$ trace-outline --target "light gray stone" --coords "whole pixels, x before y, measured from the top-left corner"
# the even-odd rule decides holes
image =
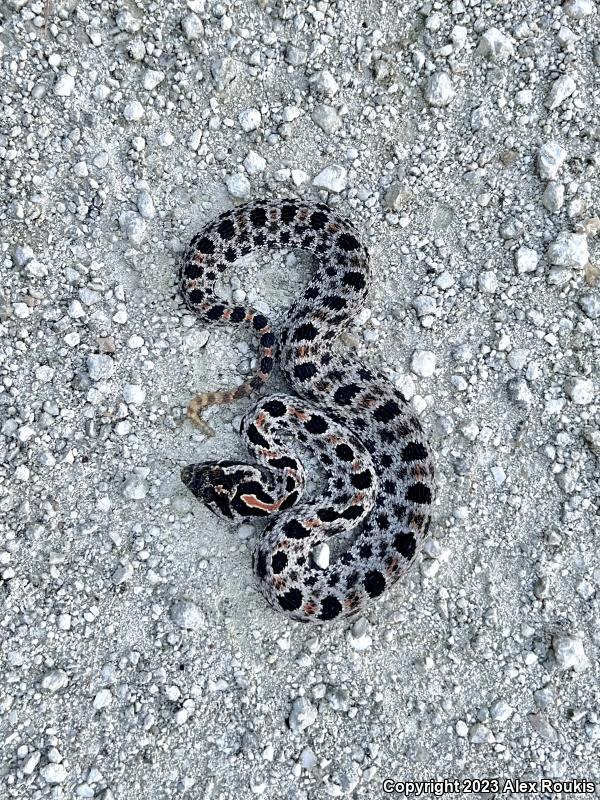
[[[504,61],[514,55],[514,47],[509,37],[497,28],[491,27],[481,37],[477,50],[478,54],[482,55],[492,61]]]
[[[549,110],[553,110],[561,106],[563,102],[575,92],[576,88],[576,84],[573,78],[569,75],[563,75],[555,80],[545,100],[545,105]]]
[[[347,186],[347,172],[345,168],[339,165],[333,164],[323,169],[312,181],[314,187],[337,193],[342,192]]]
[[[555,180],[561,167],[567,157],[567,151],[557,142],[553,141],[545,144],[539,148],[537,155],[537,161],[540,177],[545,180]]]
[[[561,232],[555,240],[548,248],[548,260],[550,264],[565,267],[582,268],[589,262],[589,254],[587,238],[584,234]]]
[[[108,379],[113,375],[114,369],[114,362],[110,355],[102,354],[90,354],[86,360],[89,377],[94,381],[99,381]]]
[[[454,96],[454,90],[450,76],[445,72],[437,72],[428,77],[424,86],[424,96],[427,103],[434,107],[444,107],[451,103]]]

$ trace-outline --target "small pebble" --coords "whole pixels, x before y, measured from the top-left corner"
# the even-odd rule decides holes
[[[126,120],[130,122],[137,121],[143,118],[145,112],[143,107],[141,103],[137,100],[133,100],[128,102],[123,109],[123,115]]]
[[[436,357],[433,352],[424,350],[416,350],[413,354],[411,362],[411,371],[418,376],[423,378],[427,378],[432,376],[435,370],[436,362]]]
[[[344,167],[337,165],[331,165],[322,170],[313,180],[313,186],[335,193],[343,192],[347,185],[347,172]]]
[[[195,13],[191,12],[184,15],[181,21],[181,26],[185,36],[188,41],[194,41],[200,39],[204,32],[204,28],[201,20]]]
[[[95,696],[93,703],[94,708],[97,710],[101,710],[108,707],[112,704],[113,700],[113,695],[109,689],[105,688],[98,691]]]
[[[567,396],[577,405],[587,405],[593,402],[595,394],[594,386],[591,380],[582,378],[576,378],[574,379],[568,379],[565,386]]]
[[[56,669],[48,672],[44,675],[40,682],[42,689],[51,693],[54,693],[64,688],[68,685],[68,676],[62,669]]]
[[[138,384],[125,384],[123,390],[123,397],[126,403],[134,405],[142,405],[146,396],[146,391]]]
[[[265,159],[257,153],[253,151],[250,151],[244,160],[243,165],[247,173],[252,176],[260,173],[265,170],[267,163]]]
[[[119,224],[122,232],[129,241],[136,245],[141,244],[145,237],[146,233],[146,222],[140,214],[134,211],[123,211],[119,217]]]
[[[65,73],[64,74],[58,75],[54,87],[54,93],[59,96],[64,97],[68,97],[72,94],[75,84],[75,80],[72,75]]]
[[[552,213],[558,213],[564,205],[564,200],[565,190],[563,184],[555,182],[549,182],[544,191],[542,198],[542,203],[547,210]]]
[[[129,562],[125,564],[118,567],[114,571],[111,576],[112,582],[116,585],[120,585],[131,579],[134,573],[133,565]]]
[[[562,105],[564,101],[574,93],[576,89],[576,84],[573,78],[569,75],[563,75],[555,80],[545,100],[546,107],[551,111]]]
[[[40,775],[47,784],[54,785],[61,784],[66,780],[68,772],[62,763],[49,763],[40,769]]]
[[[260,111],[255,108],[247,108],[240,112],[238,119],[242,129],[246,132],[254,131],[260,127],[262,119]]]
[[[123,486],[123,494],[127,499],[134,500],[141,500],[147,495],[148,489],[148,485],[144,479],[139,476],[135,475],[126,480]]]
[[[317,711],[310,701],[305,697],[299,697],[294,701],[288,721],[290,729],[294,732],[298,732],[304,730],[314,724],[317,719]]]
[[[426,81],[424,87],[424,96],[426,101],[430,106],[437,107],[443,107],[448,105],[452,100],[454,96],[454,91],[450,77],[447,72],[437,72],[430,76]]]
[[[88,356],[86,361],[88,373],[91,379],[95,381],[99,381],[108,379],[113,375],[114,369],[114,362],[110,355],[97,354],[93,354]]]
[[[165,78],[165,73],[159,70],[154,70],[150,69],[145,71],[143,78],[142,85],[147,91],[151,91],[157,87]]]
[[[596,4],[591,0],[567,0],[562,7],[563,12],[573,19],[578,20],[582,19],[594,13],[597,9]]]
[[[490,294],[497,292],[498,288],[498,279],[496,273],[491,271],[482,271],[478,277],[478,284],[480,289],[484,292]]]
[[[581,672],[587,669],[590,665],[589,661],[585,653],[582,639],[579,637],[561,634],[553,637],[552,642],[552,646],[557,665],[562,670],[567,670],[572,669],[576,672]]]
[[[232,197],[239,199],[244,199],[250,196],[251,190],[251,185],[247,177],[240,173],[236,173],[227,177],[225,182],[229,193]]]
[[[545,180],[556,180],[559,171],[567,156],[567,151],[556,142],[550,142],[545,144],[538,150],[537,157],[538,170],[541,178]]]
[[[539,257],[538,253],[534,250],[526,246],[522,246],[516,251],[515,258],[516,269],[518,274],[523,274],[535,271],[538,265]]]
[[[548,741],[556,741],[558,738],[557,732],[552,726],[544,715],[540,713],[528,714],[528,720],[533,729],[544,739]]]
[[[558,236],[549,246],[547,255],[549,263],[558,266],[578,268],[584,267],[589,262],[589,255],[587,238],[584,234],[561,232]]]
[[[477,48],[477,52],[492,61],[503,61],[514,55],[514,48],[512,43],[508,36],[495,27],[491,27],[482,36]]]
[[[585,315],[590,319],[594,320],[600,318],[600,295],[596,294],[585,294],[579,298],[578,302]]]
[[[342,126],[342,121],[337,112],[334,108],[328,105],[321,104],[317,106],[310,116],[313,122],[326,133],[330,135],[336,132]]]

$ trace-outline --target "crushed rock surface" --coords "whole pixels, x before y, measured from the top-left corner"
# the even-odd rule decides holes
[[[381,797],[383,779],[583,777],[598,781],[600,646],[600,324],[600,9],[594,0],[403,2],[356,0],[193,0],[161,3],[6,0],[0,15],[0,651],[0,787],[4,799],[209,800],[257,797],[290,800]],[[431,538],[413,571],[357,622],[316,628],[298,625],[268,609],[252,582],[250,558],[257,527],[228,528],[192,499],[178,479],[183,463],[244,456],[236,426],[251,400],[208,412],[217,436],[207,441],[182,415],[193,392],[239,384],[252,369],[257,343],[238,333],[208,330],[182,307],[173,282],[181,252],[193,234],[220,212],[253,198],[280,196],[324,200],[360,228],[373,256],[374,282],[367,307],[339,346],[384,369],[420,415],[436,454],[440,486]],[[227,277],[221,291],[280,320],[311,274],[307,258],[286,253],[247,257]],[[269,391],[285,388],[275,375]]]

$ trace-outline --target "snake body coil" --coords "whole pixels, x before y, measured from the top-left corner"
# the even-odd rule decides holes
[[[262,398],[243,420],[242,433],[256,465],[223,461],[192,465],[182,469],[182,480],[215,514],[230,521],[273,515],[272,521],[256,547],[253,562],[260,589],[270,604],[296,620],[322,622],[356,614],[370,598],[378,597],[408,569],[424,541],[429,525],[435,489],[434,463],[420,425],[404,398],[383,374],[361,363],[350,354],[336,355],[331,344],[361,311],[370,286],[369,256],[354,227],[323,204],[294,200],[254,201],[224,213],[192,239],[181,264],[180,285],[185,304],[207,324],[248,325],[259,335],[259,370],[249,381],[231,391],[201,394],[191,401],[187,414],[206,428],[200,416],[202,408],[248,396],[265,382],[273,368],[277,343],[282,371],[298,396],[278,395]],[[264,314],[244,306],[230,304],[217,298],[213,290],[217,276],[242,256],[262,248],[307,250],[315,257],[317,270],[301,297],[294,303],[278,338]],[[319,460],[328,476],[328,487],[321,498],[301,501],[305,471],[289,444],[294,438],[303,443]],[[363,521],[363,527],[353,544],[329,564],[316,563],[313,550],[337,534],[350,530]]]

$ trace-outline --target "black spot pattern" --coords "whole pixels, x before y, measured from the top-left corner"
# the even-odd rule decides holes
[[[373,413],[374,418],[379,422],[388,423],[393,419],[401,414],[400,408],[396,402],[392,400],[388,400],[385,404],[375,409]]]
[[[350,251],[358,249],[360,246],[358,241],[355,237],[348,233],[344,233],[339,237],[337,242],[339,247],[340,247],[345,251]]]
[[[409,533],[399,533],[395,536],[394,543],[395,548],[405,559],[411,559],[415,553],[416,547],[416,542],[414,536]]]
[[[405,462],[419,461],[427,458],[427,452],[425,447],[421,443],[415,442],[411,442],[403,448],[401,455],[402,460]]]
[[[354,460],[355,456],[354,452],[351,447],[346,444],[340,444],[336,446],[336,456],[341,460],[346,462],[350,462]]]
[[[211,308],[207,314],[208,320],[217,320],[221,318],[226,308],[222,305],[216,305]]]
[[[311,378],[317,373],[316,365],[311,362],[307,362],[305,363],[297,364],[294,368],[294,376],[300,380],[303,381],[309,380]]]
[[[299,495],[297,491],[293,491],[289,493],[287,498],[281,502],[279,510],[282,511],[292,507],[296,502]]]
[[[347,306],[347,301],[343,298],[336,295],[331,295],[333,296],[324,297],[322,301],[323,306],[330,308],[330,309],[339,311]]]
[[[263,347],[272,347],[275,342],[275,335],[273,332],[269,332],[262,335],[260,341],[260,345]]]
[[[259,549],[256,554],[254,567],[257,574],[259,578],[264,579],[267,573],[267,564],[266,555],[263,550]]]
[[[215,250],[215,246],[213,241],[207,237],[201,237],[194,248],[200,253],[209,255],[214,254]]]
[[[308,432],[316,435],[326,433],[328,426],[326,419],[318,415],[313,414],[309,420],[305,424],[305,428]]]
[[[305,528],[295,519],[291,519],[284,525],[283,530],[286,536],[292,539],[304,539],[309,535],[309,531]]]
[[[256,314],[253,319],[252,323],[254,328],[259,331],[263,330],[264,328],[268,326],[268,320],[261,314]]]
[[[266,209],[258,207],[252,210],[250,214],[250,221],[254,228],[259,228],[265,226],[267,220]]]
[[[421,482],[416,482],[408,487],[406,494],[406,498],[412,502],[418,504],[431,504],[431,491],[428,486],[427,486]]]
[[[348,384],[350,385],[343,386],[336,390],[333,397],[335,403],[339,405],[350,405],[360,391],[360,387],[355,384]]]
[[[217,228],[217,232],[222,239],[228,241],[234,238],[235,234],[235,230],[233,222],[231,218],[227,217],[221,221]]]
[[[288,224],[292,222],[297,212],[297,207],[294,205],[284,205],[281,210],[281,218],[282,222]]]
[[[281,417],[285,415],[287,410],[286,405],[282,402],[278,400],[272,400],[265,403],[263,407],[271,416],[276,417]]]
[[[352,520],[357,519],[362,516],[363,510],[363,506],[359,504],[348,507],[341,515],[345,520]]]
[[[274,574],[279,574],[284,570],[288,563],[288,559],[287,555],[283,552],[279,551],[274,554],[271,560],[271,569]]]
[[[268,449],[269,447],[269,443],[267,439],[259,432],[255,425],[251,424],[248,428],[246,432],[248,439],[254,444],[263,448]]]
[[[306,340],[311,341],[315,339],[318,334],[318,329],[311,323],[306,323],[299,326],[294,332],[292,339],[294,341],[301,341]]]
[[[362,472],[351,476],[351,482],[354,487],[358,489],[365,489],[369,488],[372,484],[372,478],[371,473],[367,470]]]
[[[382,573],[376,570],[367,572],[363,580],[363,584],[370,597],[377,597],[384,591],[386,584],[385,578]]]
[[[342,279],[342,283],[347,286],[351,287],[357,291],[365,289],[366,286],[365,279],[362,273],[355,271],[346,272]]]
[[[279,603],[282,608],[288,611],[294,611],[300,608],[302,601],[302,594],[300,590],[296,588],[292,588],[279,597]]]
[[[202,264],[191,261],[186,269],[186,277],[192,279],[197,279],[201,277],[204,269]]]
[[[321,603],[321,612],[318,616],[323,620],[331,620],[339,616],[342,610],[342,606],[338,599],[333,595],[329,595],[324,597]]]

